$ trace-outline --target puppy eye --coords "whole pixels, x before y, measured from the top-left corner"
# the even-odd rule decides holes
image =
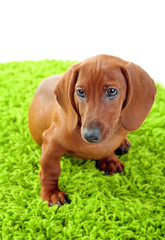
[[[118,90],[114,88],[108,88],[106,92],[106,95],[109,97],[113,98],[114,97],[118,94]]]
[[[85,94],[83,90],[81,89],[80,89],[76,90],[76,92],[77,96],[81,99],[85,99]]]

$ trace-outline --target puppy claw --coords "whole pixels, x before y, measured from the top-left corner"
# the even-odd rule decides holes
[[[70,204],[71,203],[71,201],[66,194],[65,199],[64,201],[66,201],[66,203]],[[64,203],[65,203],[65,202]]]
[[[129,147],[130,149],[131,145],[127,140],[125,143],[127,146],[128,147]]]
[[[60,208],[62,205],[62,204],[58,201],[57,203]]]
[[[71,201],[70,200],[66,195],[65,198],[63,201],[64,204],[69,204]],[[59,208],[60,207],[63,205],[60,201],[59,201],[57,203]],[[49,204],[48,202],[48,206],[51,207],[54,205],[50,202]]]
[[[109,172],[107,168],[104,172],[104,175],[109,175]]]

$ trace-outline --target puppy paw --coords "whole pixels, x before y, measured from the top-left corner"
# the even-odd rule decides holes
[[[120,147],[115,150],[115,154],[118,155],[122,155],[128,153],[129,150],[131,146],[130,142],[126,139],[124,139],[124,140]]]
[[[124,166],[122,162],[117,158],[115,154],[113,154],[111,155],[106,158],[99,160],[96,161],[96,166],[100,171],[104,171],[104,174],[107,175],[112,175],[114,173],[120,173],[124,170]]]
[[[43,201],[47,201],[48,202],[48,206],[54,206],[52,205],[58,204],[59,206],[60,207],[65,204],[70,203],[70,201],[65,193],[59,189],[53,189],[55,190],[51,189],[52,190],[45,188],[47,187],[42,187],[41,190],[41,196],[43,200]]]

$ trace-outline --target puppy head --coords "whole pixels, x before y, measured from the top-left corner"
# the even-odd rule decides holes
[[[128,131],[136,130],[141,125],[148,114],[154,101],[154,99],[156,92],[156,88],[153,81],[146,72],[136,65],[115,57],[104,55],[99,55],[72,66],[60,79],[55,88],[55,93],[57,97],[57,100],[67,115],[67,121],[68,129],[71,133],[79,125],[81,129],[81,135],[85,142],[96,143],[103,141],[111,136],[119,127],[121,125]]]

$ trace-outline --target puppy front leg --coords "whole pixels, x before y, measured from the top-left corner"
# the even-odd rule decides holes
[[[61,172],[60,161],[61,158],[65,151],[64,151],[63,147],[56,142],[53,136],[52,130],[51,128],[44,132],[43,137],[42,151],[41,158],[41,169],[39,175],[40,175],[41,189],[41,196],[43,200],[48,202],[48,206],[53,206],[51,205],[57,204],[60,206],[67,202],[68,200],[64,192],[59,189],[58,184],[58,180]]]
[[[105,175],[110,175],[114,173],[120,173],[124,170],[124,166],[122,162],[118,159],[114,152],[112,153],[108,156],[102,159],[96,161],[96,166],[100,171],[104,171]]]

